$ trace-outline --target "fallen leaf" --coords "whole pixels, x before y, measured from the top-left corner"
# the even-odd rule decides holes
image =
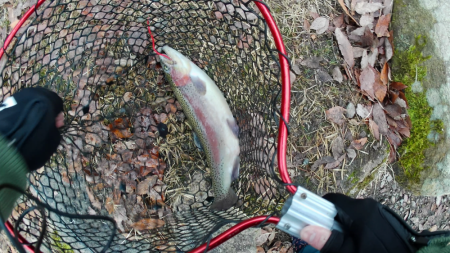
[[[389,80],[388,73],[389,75],[389,66],[387,62],[386,62],[383,67],[380,78],[381,80],[384,85],[387,85]]]
[[[322,157],[322,158],[315,161],[311,168],[312,171],[315,171],[320,165],[330,163],[335,162],[335,159],[333,157],[329,156],[324,156],[326,157]]]
[[[298,65],[296,64],[295,63],[292,67],[292,71],[297,75],[301,75],[301,71]]]
[[[368,26],[366,27],[373,28],[374,17],[373,13],[367,13],[363,15],[362,15],[360,19],[360,26],[363,27]]]
[[[150,188],[152,188],[155,184],[158,178],[159,177],[155,175],[147,178],[143,181],[139,182],[138,186],[137,184],[137,189],[136,194],[142,195],[147,194],[150,192]]]
[[[105,207],[109,214],[112,214],[114,211],[114,203],[111,197],[108,197],[106,200]]]
[[[323,34],[328,29],[329,25],[329,19],[325,17],[317,17],[312,23],[309,29],[316,30],[317,35],[318,34]]]
[[[101,210],[101,204],[95,196],[92,190],[86,185],[86,192],[88,196],[90,201],[91,201],[92,206],[96,208],[97,210]]]
[[[362,118],[364,119],[368,117],[370,113],[365,106],[364,106],[360,104],[358,104],[356,109],[356,113]]]
[[[375,63],[377,59],[378,55],[378,48],[372,48],[372,49],[369,54],[368,57],[368,64],[373,67],[375,66]]]
[[[388,132],[388,128],[386,116],[384,111],[383,110],[383,109],[379,103],[375,103],[373,107],[373,118],[374,122],[378,125],[380,133],[386,135]]]
[[[19,23],[19,20],[16,20],[10,23],[11,30],[12,29]]]
[[[359,47],[353,47],[352,49],[354,57],[357,58],[358,58],[363,56],[363,52],[366,52],[367,53],[366,49]]]
[[[323,59],[319,57],[312,57],[307,59],[306,59],[299,63],[303,66],[307,66],[306,67],[315,69],[320,68],[320,61]]]
[[[380,140],[380,136],[379,129],[378,125],[371,119],[369,119],[369,129],[372,134],[376,140]]]
[[[398,82],[391,82],[389,85],[390,88],[393,89],[400,91],[405,89],[408,87],[402,83]]]
[[[364,33],[361,37],[361,46],[364,47],[371,47],[374,41],[374,36],[372,32],[369,27],[366,26],[364,32]]]
[[[161,227],[165,225],[165,223],[164,221],[159,219],[154,219],[149,218],[145,219],[141,219],[141,220],[133,224],[130,226],[139,231],[146,230],[150,230],[156,228]]]
[[[350,102],[347,106],[346,109],[346,117],[350,119],[353,118],[356,112],[356,110],[354,104]]]
[[[352,141],[352,142],[350,146],[355,148],[356,150],[360,150],[364,148],[364,146],[367,142],[367,137],[362,138],[357,140]]]
[[[369,65],[362,71],[360,76],[361,90],[366,91],[369,96],[373,99],[377,98],[379,101],[383,101],[387,91],[387,86],[383,85],[383,84],[380,79],[380,73],[375,69],[371,66]]]
[[[304,21],[303,27],[304,25],[304,30],[309,33],[310,31],[310,26],[311,26],[308,20],[306,18]]]
[[[389,14],[385,15],[383,15],[380,17],[379,18],[377,24],[375,28],[375,32],[377,35],[377,37],[387,37],[391,36],[389,34],[388,27],[390,22],[391,16],[390,12]]]
[[[343,28],[345,26],[344,19],[344,15],[343,13],[333,19],[333,23],[336,28]]]
[[[317,77],[319,81],[323,83],[332,81],[333,79],[329,74],[329,73],[322,69],[319,69],[317,72]]]
[[[392,33],[389,38],[384,40],[385,51],[386,61],[388,61],[393,57],[394,51],[392,39],[393,35]]]
[[[312,16],[314,20],[315,19],[319,18],[319,14],[315,12],[310,11],[312,12],[310,12],[311,18]]]
[[[404,136],[409,138],[410,136],[410,132],[409,128],[401,128],[397,129],[398,132]]]
[[[351,69],[354,65],[353,49],[347,37],[340,29],[336,29],[335,32],[336,39],[339,45],[340,50],[345,60],[350,67]]]
[[[345,122],[345,118],[343,114],[344,111],[345,113],[345,109],[339,106],[336,106],[326,111],[326,116],[327,120],[328,120],[339,125],[341,125]]]
[[[338,159],[344,152],[344,142],[343,140],[339,135],[336,139],[335,138],[331,144],[331,149],[334,159]]]
[[[399,96],[395,91],[389,90],[388,92],[389,94],[390,100],[392,103],[396,103],[395,102]]]
[[[261,233],[256,240],[256,246],[260,246],[264,244],[268,239],[268,238],[270,235],[270,233],[266,231],[261,229]]]
[[[366,69],[369,64],[369,60],[367,51],[365,51],[367,50],[363,51],[362,55],[361,64],[361,69]]]
[[[341,156],[335,161],[331,163],[328,163],[325,167],[325,169],[333,169],[339,166],[342,161],[344,160],[346,155],[344,154]]]
[[[342,8],[347,15],[348,16],[354,20],[356,24],[357,22],[358,26],[359,24],[355,19],[349,12],[344,2],[344,0],[338,0],[338,1],[340,4]]]
[[[351,159],[357,158],[356,157],[357,155],[355,150],[350,148],[346,150],[347,152],[347,156]]]
[[[396,133],[391,130],[389,130],[387,134],[388,140],[391,145],[396,149],[401,145],[402,139]]]
[[[383,7],[382,3],[375,3],[361,2],[357,2],[355,6],[355,10],[357,13],[362,15],[366,13],[371,13],[381,9]]]
[[[290,71],[290,83],[292,86],[295,81],[296,79],[296,76],[294,72],[292,71]]]
[[[265,252],[264,248],[263,248],[259,246],[257,246],[257,252],[255,253],[265,253]]]
[[[343,81],[343,76],[339,67],[337,66],[333,69],[332,73],[333,79],[339,83],[342,83]]]
[[[388,114],[395,119],[395,118],[400,116],[403,112],[403,110],[401,106],[397,104],[391,104],[384,106],[384,109],[387,113]]]

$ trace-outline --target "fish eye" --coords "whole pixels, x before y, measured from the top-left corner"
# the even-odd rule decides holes
[[[164,64],[163,66],[163,70],[166,72],[169,72],[170,70],[168,66]]]

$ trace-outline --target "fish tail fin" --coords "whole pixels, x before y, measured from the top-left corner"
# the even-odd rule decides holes
[[[221,199],[215,199],[213,203],[210,208],[213,211],[219,211],[226,210],[230,208],[235,205],[238,199],[238,197],[235,192],[232,188],[230,188],[225,198]]]

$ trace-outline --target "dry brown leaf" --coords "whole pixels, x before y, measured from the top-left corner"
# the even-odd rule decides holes
[[[391,145],[396,149],[399,147],[402,141],[402,139],[394,131],[390,130],[389,130],[387,134],[388,140]]]
[[[106,200],[105,207],[109,214],[112,214],[114,211],[114,203],[111,197],[108,197]]]
[[[394,45],[392,40],[393,34],[391,30],[390,36],[389,38],[384,40],[385,51],[386,61],[388,61],[393,57],[394,51]]]
[[[138,186],[137,184],[137,189],[136,194],[142,195],[150,193],[149,192],[151,187],[152,188],[154,186],[158,178],[159,177],[155,175],[145,179],[144,181],[139,182]]]
[[[354,22],[359,25],[359,24],[356,20],[349,12],[344,2],[344,0],[338,0],[339,3],[344,11],[347,15],[348,16],[352,19],[353,19]]]
[[[346,111],[343,107],[337,106],[336,107],[330,108],[330,109],[326,111],[326,118],[331,122],[341,125],[345,122],[345,118],[343,113]]]
[[[257,252],[255,253],[265,253],[265,252],[264,248],[263,248],[259,246],[257,246]]]
[[[336,29],[335,32],[336,39],[339,45],[340,50],[345,60],[350,67],[351,69],[354,65],[353,49],[347,37],[340,29]]]
[[[374,14],[372,13],[367,13],[363,15],[362,15],[360,19],[360,26],[363,27],[368,26],[366,27],[373,28],[374,16]]]
[[[322,61],[322,58],[318,57],[310,57],[312,58],[308,58],[300,62],[301,65],[306,67],[315,69],[320,68],[320,61]]]
[[[329,163],[323,168],[328,169],[333,169],[339,166],[344,159],[346,155],[344,154],[342,155],[335,161],[331,163]]]
[[[316,160],[311,167],[311,170],[314,171],[321,165],[324,164],[335,162],[335,159],[333,157],[329,156],[325,156],[320,159]]]
[[[409,128],[401,128],[397,129],[398,132],[404,136],[409,138],[410,136],[410,132]]]
[[[89,199],[91,202],[92,206],[99,210],[101,210],[101,204],[99,200],[98,202],[98,200],[94,195],[91,189],[87,186],[86,187],[86,191],[88,195]]]
[[[384,135],[386,135],[388,132],[388,128],[386,116],[385,111],[384,113],[383,109],[379,103],[375,103],[373,106],[373,118],[374,122],[378,125],[379,129],[379,132]]]
[[[364,47],[371,47],[374,42],[374,36],[372,32],[369,27],[366,26],[364,32],[363,36],[361,36],[361,46]]]
[[[407,88],[407,86],[402,83],[398,82],[391,82],[389,86],[392,90],[393,89],[400,91],[403,90]]]
[[[387,91],[387,86],[383,85],[383,84],[380,79],[380,73],[375,69],[371,66],[370,65],[365,68],[362,71],[360,76],[361,90],[364,91],[373,99],[377,98],[379,101],[383,101]]]
[[[386,15],[382,15],[379,19],[375,28],[375,32],[377,35],[377,37],[389,37],[390,35],[388,29],[391,17],[391,15],[390,13]]]
[[[318,34],[322,34],[328,30],[329,24],[329,19],[325,17],[317,17],[312,23],[309,29],[316,30],[317,35]]]
[[[133,224],[130,226],[139,231],[146,230],[150,230],[156,228],[161,227],[165,225],[165,223],[164,221],[159,219],[154,219],[149,218],[145,219],[141,219],[141,220]]]
[[[351,146],[352,148],[353,146],[356,150],[360,150],[364,148],[364,146],[367,142],[367,137],[362,138],[357,140],[352,141]]]
[[[320,17],[318,13],[314,12],[311,11],[310,14],[312,18],[313,16],[313,19],[316,19]]]
[[[260,246],[264,244],[268,239],[270,235],[270,233],[266,231],[261,229],[261,233],[256,240],[256,246]]]
[[[309,21],[306,19],[304,21],[303,27],[304,25],[304,30],[309,33],[310,31],[310,26],[311,26]]]
[[[342,14],[341,14],[333,19],[333,23],[336,28],[341,28],[345,27],[344,16],[343,12]]]
[[[374,137],[375,139],[380,140],[380,136],[379,129],[378,125],[371,119],[369,119],[369,127],[370,131]]]
[[[387,62],[386,62],[383,67],[380,78],[381,80],[384,85],[387,85],[389,80],[389,66]]]
[[[403,110],[401,106],[397,104],[389,104],[384,107],[384,109],[387,113],[389,115],[395,119],[395,118],[400,116],[403,112]]]
[[[393,4],[393,0],[384,0],[383,5],[384,5],[383,14],[386,15],[391,13],[392,12]]]

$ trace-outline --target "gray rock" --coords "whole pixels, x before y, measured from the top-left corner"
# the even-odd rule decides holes
[[[351,119],[352,118],[354,117],[356,113],[356,109],[353,103],[350,102],[347,106],[346,111],[347,109],[346,113],[346,117]]]
[[[243,253],[252,253],[256,252],[256,241],[257,237],[260,233],[261,228],[251,228],[245,230],[237,235],[233,237],[224,243],[208,252],[215,253],[226,253],[230,252]],[[214,237],[218,235],[233,226],[235,224],[230,224],[223,227],[212,236]]]

